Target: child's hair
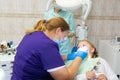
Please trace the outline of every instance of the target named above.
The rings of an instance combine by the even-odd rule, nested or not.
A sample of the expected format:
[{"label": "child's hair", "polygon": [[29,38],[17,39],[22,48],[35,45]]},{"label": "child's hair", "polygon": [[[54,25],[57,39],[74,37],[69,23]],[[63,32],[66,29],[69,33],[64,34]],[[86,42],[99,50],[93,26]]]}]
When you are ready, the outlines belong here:
[{"label": "child's hair", "polygon": [[62,31],[70,30],[69,29],[69,27],[67,23],[63,18],[59,17],[54,17],[56,18],[53,18],[49,20],[44,20],[44,19],[37,22],[37,24],[33,27],[35,28],[31,30],[27,30],[26,32],[27,34],[38,31],[43,31],[44,32],[46,30],[51,31],[59,27],[60,27]]},{"label": "child's hair", "polygon": [[82,40],[79,42],[87,41],[85,42],[89,43],[92,48],[94,48],[94,52],[92,58],[95,58],[99,56],[98,54],[98,50],[97,52],[96,48],[90,41],[86,40]]}]

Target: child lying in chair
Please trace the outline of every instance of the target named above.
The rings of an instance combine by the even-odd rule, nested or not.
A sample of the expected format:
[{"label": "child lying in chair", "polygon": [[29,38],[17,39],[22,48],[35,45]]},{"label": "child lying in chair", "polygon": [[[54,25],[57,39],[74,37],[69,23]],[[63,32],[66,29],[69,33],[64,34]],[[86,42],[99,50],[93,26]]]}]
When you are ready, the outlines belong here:
[{"label": "child lying in chair", "polygon": [[[75,80],[118,80],[118,79],[116,75],[113,71],[109,65],[103,58],[99,57],[98,56],[97,50],[96,49],[92,43],[90,41],[86,40],[81,40],[83,41],[80,41],[78,45],[78,50],[76,51],[83,50],[81,51],[86,51],[88,52],[87,56],[81,63],[77,74],[74,79]],[[73,61],[71,60],[67,61],[66,64],[67,66],[71,64],[70,63]]]}]

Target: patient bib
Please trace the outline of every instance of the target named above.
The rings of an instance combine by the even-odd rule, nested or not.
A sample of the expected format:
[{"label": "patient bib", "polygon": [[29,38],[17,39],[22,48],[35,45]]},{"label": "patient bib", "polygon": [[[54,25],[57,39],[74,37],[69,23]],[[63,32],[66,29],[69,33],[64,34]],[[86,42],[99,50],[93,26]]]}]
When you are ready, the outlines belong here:
[{"label": "patient bib", "polygon": [[99,58],[85,58],[81,63],[77,74],[83,74],[87,72],[87,71],[91,71],[97,63],[99,60]]}]

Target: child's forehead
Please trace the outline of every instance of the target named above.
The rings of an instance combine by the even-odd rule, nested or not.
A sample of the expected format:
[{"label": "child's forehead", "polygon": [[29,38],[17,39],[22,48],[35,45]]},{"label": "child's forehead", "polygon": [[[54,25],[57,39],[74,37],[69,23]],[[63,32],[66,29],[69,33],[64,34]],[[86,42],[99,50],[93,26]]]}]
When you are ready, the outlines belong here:
[{"label": "child's forehead", "polygon": [[80,44],[89,44],[85,41],[81,41],[81,42],[78,43]]},{"label": "child's forehead", "polygon": [[85,41],[80,41],[82,42],[79,42],[78,46],[89,46],[89,43]]},{"label": "child's forehead", "polygon": [[78,46],[86,46],[86,44],[84,43],[79,43]]}]

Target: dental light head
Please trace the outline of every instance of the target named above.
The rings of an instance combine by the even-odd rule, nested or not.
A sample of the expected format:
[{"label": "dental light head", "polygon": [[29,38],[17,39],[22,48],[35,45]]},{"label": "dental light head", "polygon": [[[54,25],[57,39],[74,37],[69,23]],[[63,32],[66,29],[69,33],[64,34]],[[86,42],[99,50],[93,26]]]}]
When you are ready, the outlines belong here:
[{"label": "dental light head", "polygon": [[81,20],[80,24],[84,26],[87,18],[90,12],[92,4],[92,0],[48,0],[47,4],[46,11],[48,10],[53,1],[55,1],[57,6],[59,6],[59,9],[60,7],[63,11],[64,10],[74,11],[80,8],[81,6],[82,9]]},{"label": "dental light head", "polygon": [[82,0],[56,0],[56,4],[62,8],[60,9],[64,9],[72,11],[76,10],[81,7]]}]

